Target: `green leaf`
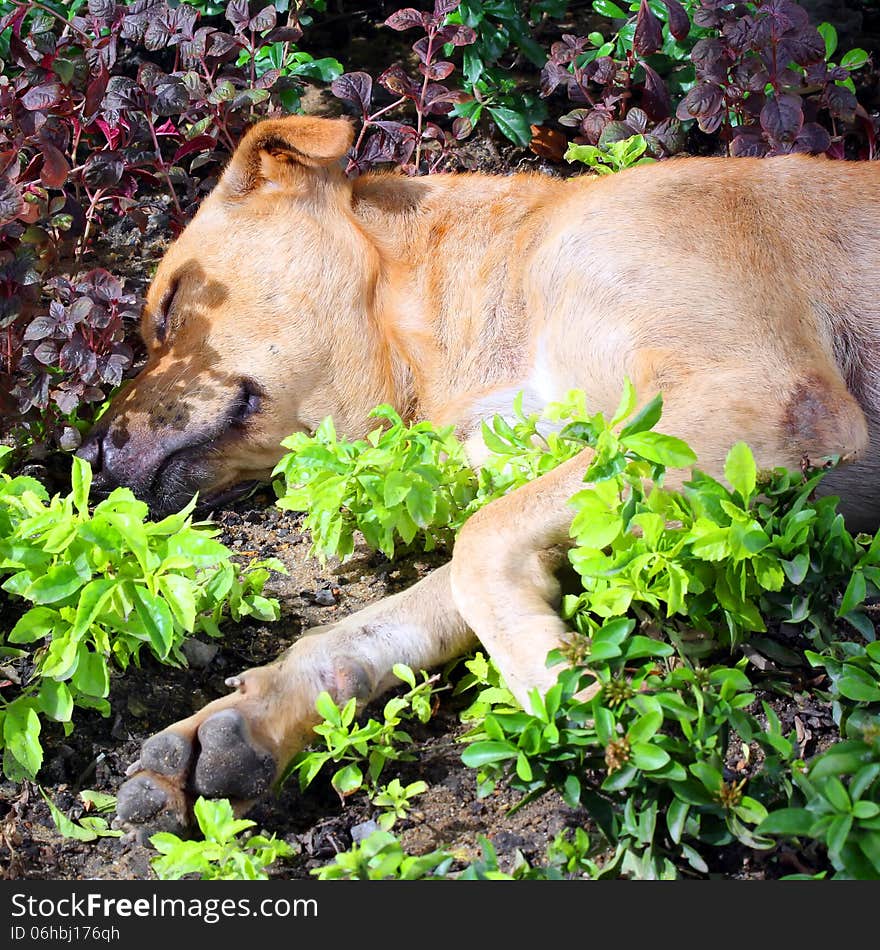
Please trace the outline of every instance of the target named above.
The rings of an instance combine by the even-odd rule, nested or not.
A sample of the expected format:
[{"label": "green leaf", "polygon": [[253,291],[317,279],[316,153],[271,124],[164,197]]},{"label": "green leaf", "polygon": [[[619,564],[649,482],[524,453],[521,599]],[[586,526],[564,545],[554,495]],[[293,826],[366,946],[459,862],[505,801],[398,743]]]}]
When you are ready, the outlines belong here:
[{"label": "green leaf", "polygon": [[506,107],[490,106],[488,110],[498,128],[509,140],[522,147],[528,147],[531,138],[530,122],[525,114]]},{"label": "green leaf", "polygon": [[8,705],[5,710],[6,714],[3,721],[3,735],[6,751],[11,754],[30,779],[34,779],[42,764],[43,752],[39,739],[41,728],[39,717],[33,707],[17,701]]},{"label": "green leaf", "polygon": [[621,438],[652,429],[661,418],[663,403],[662,393],[658,395],[644,405],[628,425],[623,428],[620,433]]},{"label": "green leaf", "polygon": [[775,834],[789,836],[809,836],[810,830],[814,821],[813,815],[804,808],[784,808],[772,812],[760,823],[756,829],[757,834]]},{"label": "green leaf", "polygon": [[48,807],[54,824],[61,835],[66,838],[86,842],[94,841],[99,837],[96,831],[82,827],[71,820],[54,804],[42,787],[39,788],[40,792]]},{"label": "green leaf", "polygon": [[360,768],[354,764],[350,764],[336,771],[331,780],[331,784],[341,798],[345,797],[352,794],[361,788],[363,784],[363,774]]},{"label": "green leaf", "polygon": [[670,761],[670,756],[665,750],[647,743],[639,742],[631,744],[632,762],[638,769],[649,772],[661,768]]},{"label": "green leaf", "polygon": [[593,0],[593,10],[599,15],[614,19],[626,19],[629,15],[621,9],[618,5],[608,0]]},{"label": "green leaf", "polygon": [[74,504],[81,515],[87,515],[89,496],[92,480],[92,473],[90,465],[81,458],[74,456],[72,462],[71,478],[72,482],[72,496]]},{"label": "green leaf", "polygon": [[840,694],[849,699],[859,702],[880,702],[880,680],[871,681],[866,673],[863,677],[854,675],[844,676],[837,680],[836,687]]},{"label": "green leaf", "polygon": [[26,612],[15,625],[7,638],[10,643],[30,643],[43,638],[51,634],[60,620],[60,616],[57,610],[45,607],[35,607]]},{"label": "green leaf", "polygon": [[192,633],[194,629],[196,616],[196,605],[193,582],[187,578],[176,574],[164,574],[158,578],[159,591],[167,602],[174,618],[185,631]]},{"label": "green leaf", "polygon": [[473,743],[464,750],[461,757],[464,764],[471,768],[480,768],[485,765],[497,762],[515,759],[519,752],[511,743],[487,740]]},{"label": "green leaf", "polygon": [[634,387],[629,377],[625,377],[623,393],[613,416],[609,423],[612,428],[631,415],[635,408],[637,401],[637,395]]},{"label": "green leaf", "polygon": [[840,64],[843,67],[850,70],[855,70],[861,68],[867,63],[869,56],[866,50],[859,48],[854,48],[846,53],[841,59]]},{"label": "green leaf", "polygon": [[163,660],[167,657],[173,643],[174,627],[171,611],[165,601],[151,592],[148,588],[138,585],[133,585],[134,604],[137,615],[147,634],[150,644],[159,658]]},{"label": "green leaf", "polygon": [[633,433],[620,440],[621,444],[631,451],[646,459],[668,467],[681,468],[693,465],[696,461],[696,456],[692,449],[682,440],[674,437],[651,431]]},{"label": "green leaf", "polygon": [[118,582],[114,579],[100,578],[91,581],[81,590],[75,618],[71,633],[74,637],[79,638],[87,632],[110,597]]},{"label": "green leaf", "polygon": [[825,782],[822,788],[825,797],[836,811],[846,813],[851,811],[851,801],[848,793],[842,782],[835,776],[829,776]]},{"label": "green leaf", "polygon": [[415,523],[421,527],[429,526],[432,522],[436,511],[436,496],[428,483],[421,479],[415,479],[412,484],[406,499],[407,510]]},{"label": "green leaf", "polygon": [[393,508],[400,504],[405,499],[411,488],[411,477],[400,472],[392,471],[386,475],[383,489],[384,503],[387,508]]},{"label": "green leaf", "polygon": [[829,824],[826,834],[826,843],[830,854],[837,854],[843,849],[852,828],[853,819],[851,814],[837,815]]},{"label": "green leaf", "polygon": [[184,557],[196,567],[209,567],[229,558],[231,553],[225,545],[195,530],[187,530],[169,539],[168,544],[168,557]]},{"label": "green leaf", "polygon": [[[78,660],[75,672],[73,674],[72,681],[75,688],[86,696],[103,698],[109,694],[109,673],[106,658],[102,655],[88,650],[84,644],[80,644],[77,654]],[[82,706],[82,699],[77,700]]]},{"label": "green leaf", "polygon": [[747,503],[751,498],[756,486],[757,467],[751,449],[743,442],[738,442],[730,450],[726,459],[724,473],[727,480],[730,484],[739,494],[743,501]]},{"label": "green leaf", "polygon": [[663,713],[658,710],[653,710],[641,716],[632,724],[627,732],[627,737],[631,744],[648,742],[657,732],[663,723]]},{"label": "green leaf", "polygon": [[690,808],[689,804],[675,797],[667,808],[666,817],[667,826],[672,841],[677,844],[680,843],[684,828]]},{"label": "green leaf", "polygon": [[24,596],[37,604],[57,603],[65,600],[77,591],[83,584],[83,579],[72,564],[64,563],[59,563],[48,570],[45,575],[39,578],[29,585],[25,592]]},{"label": "green leaf", "polygon": [[47,717],[59,722],[68,722],[71,718],[73,710],[73,698],[69,689],[65,683],[49,679],[42,679],[38,696],[39,707]]},{"label": "green leaf", "polygon": [[842,617],[849,613],[864,602],[867,592],[866,580],[862,570],[857,570],[853,572],[845,591],[840,605],[837,612],[837,617]]},{"label": "green leaf", "polygon": [[838,42],[838,36],[836,28],[831,24],[826,21],[818,25],[817,30],[822,37],[825,44],[825,56],[826,60],[830,60],[837,48]]}]

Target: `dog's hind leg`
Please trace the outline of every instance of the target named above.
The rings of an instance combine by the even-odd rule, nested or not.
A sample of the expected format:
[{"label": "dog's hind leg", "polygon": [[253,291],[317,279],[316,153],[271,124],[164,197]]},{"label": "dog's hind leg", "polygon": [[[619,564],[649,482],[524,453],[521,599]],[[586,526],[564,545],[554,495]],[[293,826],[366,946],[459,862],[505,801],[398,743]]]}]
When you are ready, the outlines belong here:
[{"label": "dog's hind leg", "polygon": [[191,807],[196,797],[231,798],[242,812],[248,804],[269,792],[293,756],[314,740],[313,728],[322,720],[314,708],[318,693],[326,690],[340,706],[353,697],[363,706],[398,682],[391,669],[400,662],[415,670],[435,668],[470,649],[476,642],[454,605],[450,585],[450,567],[447,563],[410,588],[374,604],[334,624],[310,630],[273,664],[252,669],[229,681],[235,690],[145,741],[131,778],[118,791],[118,816],[125,823],[146,832],[181,829],[191,823]]}]

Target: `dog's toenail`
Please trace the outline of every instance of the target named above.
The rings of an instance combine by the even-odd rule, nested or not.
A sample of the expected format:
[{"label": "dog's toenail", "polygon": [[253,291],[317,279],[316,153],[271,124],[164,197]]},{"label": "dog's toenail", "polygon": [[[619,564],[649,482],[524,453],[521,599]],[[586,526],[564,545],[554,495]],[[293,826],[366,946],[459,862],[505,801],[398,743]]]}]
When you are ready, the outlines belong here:
[{"label": "dog's toenail", "polygon": [[130,777],[137,772],[142,770],[141,760],[137,759],[127,767],[124,773],[126,777]]}]

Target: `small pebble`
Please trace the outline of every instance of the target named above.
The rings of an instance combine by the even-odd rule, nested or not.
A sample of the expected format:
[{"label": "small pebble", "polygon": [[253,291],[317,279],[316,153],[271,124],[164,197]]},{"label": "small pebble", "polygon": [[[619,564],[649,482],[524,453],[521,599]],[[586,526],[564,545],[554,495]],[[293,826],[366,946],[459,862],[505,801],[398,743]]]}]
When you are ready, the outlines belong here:
[{"label": "small pebble", "polygon": [[354,843],[358,843],[366,838],[374,832],[379,830],[379,826],[375,820],[369,820],[352,826],[350,830],[351,838]]},{"label": "small pebble", "polygon": [[219,651],[219,647],[215,644],[211,643],[207,643],[198,639],[189,639],[182,645],[181,649],[191,667],[195,669],[204,669],[209,665]]},{"label": "small pebble", "polygon": [[324,588],[317,591],[314,596],[315,603],[321,606],[332,606],[336,604],[336,598],[332,590],[328,588]]}]

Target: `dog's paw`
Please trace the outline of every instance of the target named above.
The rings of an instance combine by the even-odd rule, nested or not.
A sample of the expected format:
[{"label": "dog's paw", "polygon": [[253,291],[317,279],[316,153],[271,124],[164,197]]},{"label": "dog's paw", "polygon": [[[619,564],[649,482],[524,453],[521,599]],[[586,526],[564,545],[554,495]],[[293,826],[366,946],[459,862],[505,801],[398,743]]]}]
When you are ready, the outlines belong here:
[{"label": "dog's paw", "polygon": [[198,797],[229,799],[238,815],[270,791],[279,773],[278,759],[257,736],[249,720],[247,698],[235,693],[209,705],[201,712],[153,736],[144,743],[139,759],[128,770],[129,779],[119,788],[117,799],[117,819],[120,826],[135,833],[141,841],[157,831],[184,832],[193,824],[193,806]]}]

